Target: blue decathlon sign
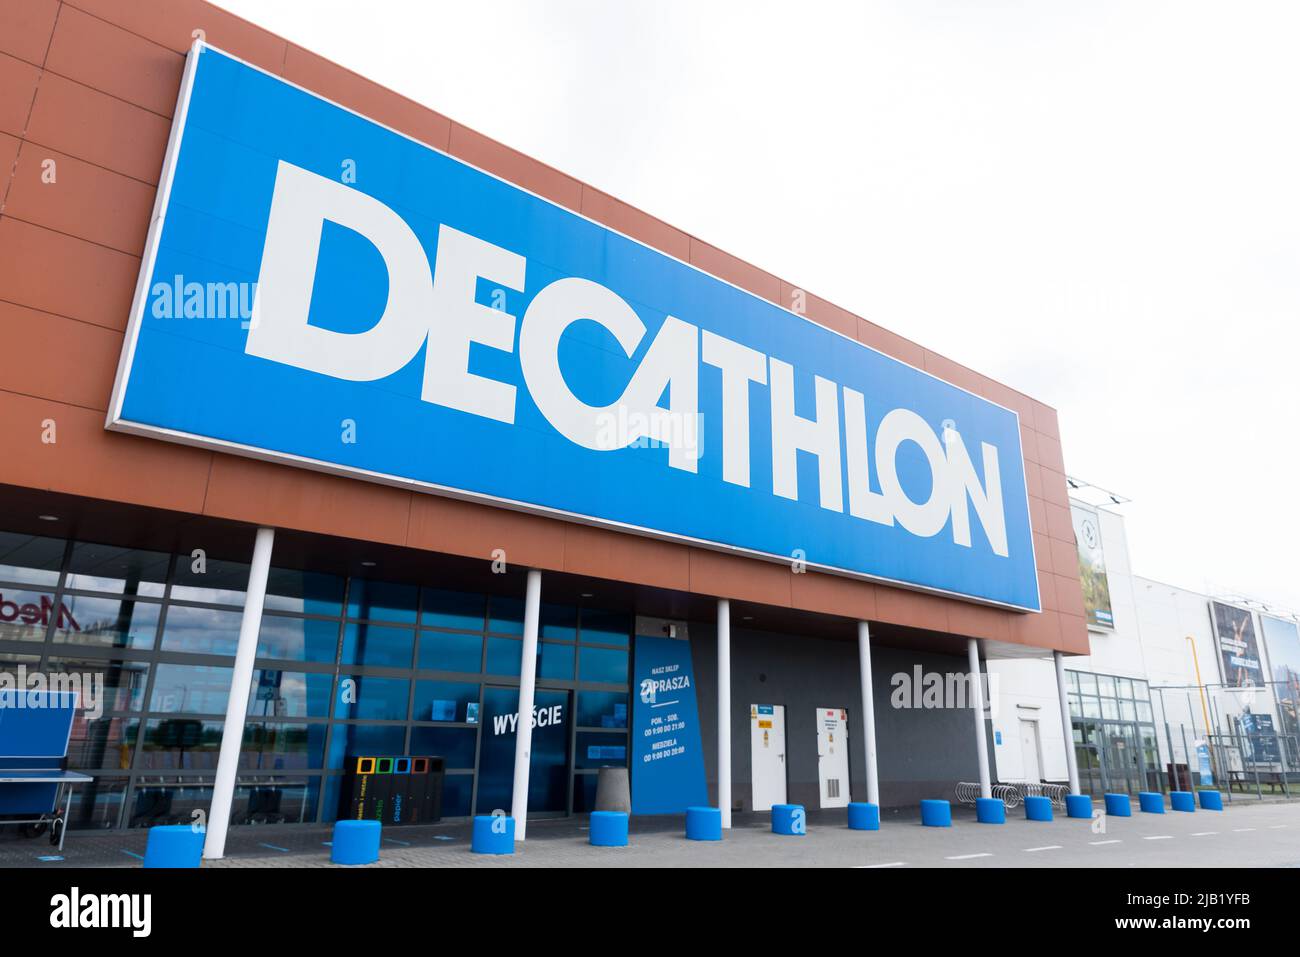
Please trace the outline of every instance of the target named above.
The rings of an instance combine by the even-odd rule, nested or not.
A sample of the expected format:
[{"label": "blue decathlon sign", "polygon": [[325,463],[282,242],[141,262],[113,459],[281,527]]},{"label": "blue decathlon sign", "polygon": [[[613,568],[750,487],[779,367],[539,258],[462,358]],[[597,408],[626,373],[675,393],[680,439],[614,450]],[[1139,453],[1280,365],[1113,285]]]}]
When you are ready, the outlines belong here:
[{"label": "blue decathlon sign", "polygon": [[281,461],[1025,609],[1040,608],[1017,415],[204,45],[191,50],[107,426]]},{"label": "blue decathlon sign", "polygon": [[707,793],[690,643],[686,640],[653,636],[636,636],[634,648],[631,777],[632,812],[638,814],[683,813],[687,807],[708,804]]}]

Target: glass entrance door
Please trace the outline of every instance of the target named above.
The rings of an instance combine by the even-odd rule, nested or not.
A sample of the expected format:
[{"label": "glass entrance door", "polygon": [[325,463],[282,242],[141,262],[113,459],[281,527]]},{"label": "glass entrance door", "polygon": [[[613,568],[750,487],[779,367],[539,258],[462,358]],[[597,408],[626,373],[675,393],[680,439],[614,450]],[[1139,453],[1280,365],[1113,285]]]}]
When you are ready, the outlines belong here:
[{"label": "glass entrance door", "polygon": [[1135,723],[1124,721],[1104,721],[1102,730],[1105,752],[1105,768],[1106,790],[1115,793],[1136,794],[1143,789],[1144,773],[1144,764]]},{"label": "glass entrance door", "polygon": [[[530,814],[566,813],[568,801],[568,758],[571,721],[570,692],[539,689],[535,693],[529,784],[528,806]],[[497,810],[509,813],[511,808],[515,751],[518,721],[518,688],[487,686],[484,690],[476,805],[476,814],[490,814]]]}]

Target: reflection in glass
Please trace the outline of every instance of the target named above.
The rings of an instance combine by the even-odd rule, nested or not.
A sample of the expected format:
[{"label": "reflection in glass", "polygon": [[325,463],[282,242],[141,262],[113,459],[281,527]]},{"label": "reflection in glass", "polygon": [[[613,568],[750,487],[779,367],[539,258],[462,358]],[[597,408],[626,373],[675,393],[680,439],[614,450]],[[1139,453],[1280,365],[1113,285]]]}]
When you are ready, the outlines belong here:
[{"label": "reflection in glass", "polygon": [[516,676],[520,673],[522,653],[522,642],[516,639],[488,637],[487,642],[487,649],[485,670],[487,674],[510,676]]},{"label": "reflection in glass", "polygon": [[479,684],[438,681],[417,681],[415,686],[413,720],[422,721],[464,722],[468,720],[468,709],[471,704],[477,706],[479,695]]},{"label": "reflection in glass", "polygon": [[581,618],[581,640],[586,643],[609,644],[627,646],[632,629],[632,616],[623,613],[604,611],[597,609],[583,608]]},{"label": "reflection in glass", "polygon": [[249,716],[274,717],[328,717],[330,697],[334,679],[332,674],[319,672],[305,673],[260,667],[254,672],[247,712]]},{"label": "reflection in glass", "polygon": [[335,661],[339,639],[339,625],[337,621],[295,618],[276,615],[264,615],[261,624],[257,653],[257,657],[312,662],[331,663]]},{"label": "reflection in glass", "polygon": [[201,559],[194,556],[195,549],[182,552],[177,556],[171,595],[174,599],[224,605],[243,606],[250,568],[246,563],[221,560],[205,556]]},{"label": "reflection in glass", "polygon": [[165,718],[147,721],[137,767],[153,770],[215,770],[224,721],[206,721],[195,718]]},{"label": "reflection in glass", "polygon": [[626,684],[628,680],[628,654],[626,650],[582,647],[579,653],[579,676],[581,680],[607,683]]},{"label": "reflection in glass", "polygon": [[102,769],[129,770],[139,730],[139,719],[108,717],[89,721],[82,718],[74,721],[68,749],[68,768],[73,770],[86,769]]},{"label": "reflection in glass", "polygon": [[347,617],[351,618],[400,623],[414,624],[416,620],[419,592],[417,586],[358,579],[350,581]]},{"label": "reflection in glass", "polygon": [[29,591],[20,589],[0,588],[0,640],[43,642],[48,623],[53,619],[61,618],[64,624],[68,624],[66,612],[61,616],[54,608],[53,594]]},{"label": "reflection in glass", "polygon": [[351,677],[352,685],[348,684],[347,677],[341,679],[337,695],[335,716],[341,718],[392,720],[406,720],[410,685],[410,680],[363,675]]},{"label": "reflection in glass", "polygon": [[211,666],[195,666],[161,663],[156,666],[154,685],[148,710],[156,712],[216,714],[224,715],[232,676],[232,668]]},{"label": "reflection in glass", "polygon": [[574,676],[575,646],[543,642],[538,645],[537,675],[544,678],[559,680],[572,680]]},{"label": "reflection in glass", "polygon": [[57,584],[65,545],[64,540],[13,533],[0,532],[0,581],[52,587]]},{"label": "reflection in glass", "polygon": [[[102,710],[109,713],[117,711],[138,711],[142,708],[149,667],[149,662],[118,659],[96,660],[50,659],[46,667],[47,673],[67,673],[81,675],[87,696],[92,688],[98,693],[102,690]],[[95,710],[94,703],[83,697],[83,707]]]},{"label": "reflection in glass", "polygon": [[419,639],[419,652],[418,665],[420,669],[462,672],[478,674],[482,666],[483,638],[480,634],[464,634],[429,631],[421,631]]},{"label": "reflection in glass", "polygon": [[91,543],[77,542],[73,547],[69,562],[69,571],[66,587],[70,589],[107,592],[154,597],[162,597],[171,558],[170,554]]},{"label": "reflection in glass", "polygon": [[303,614],[338,617],[341,612],[345,580],[337,576],[273,567],[269,573],[265,609]]},{"label": "reflection in glass", "polygon": [[233,656],[237,649],[242,612],[174,605],[169,605],[160,645],[161,650],[197,654]]},{"label": "reflection in glass", "polygon": [[329,752],[329,769],[343,769],[347,759],[362,756],[400,755],[405,753],[406,726],[393,725],[356,725],[349,724],[333,726]]},{"label": "reflection in glass", "polygon": [[371,625],[364,623],[348,623],[344,631],[341,662],[345,664],[361,664],[379,666],[407,668],[412,667],[415,639],[414,629]]},{"label": "reflection in glass", "polygon": [[581,691],[577,695],[577,721],[579,726],[605,728],[628,728],[628,697],[626,693]]},{"label": "reflection in glass", "polygon": [[411,733],[411,754],[416,755],[440,756],[444,758],[446,768],[473,768],[477,733],[474,729],[454,728],[414,727]]},{"label": "reflection in glass", "polygon": [[438,589],[426,588],[423,592],[421,618],[422,625],[427,626],[481,632],[485,625],[486,600],[484,595]]},{"label": "reflection in glass", "polygon": [[127,599],[101,598],[65,594],[63,602],[64,614],[60,615],[53,636],[53,641],[93,646],[108,647],[152,649],[154,645],[162,604]]}]

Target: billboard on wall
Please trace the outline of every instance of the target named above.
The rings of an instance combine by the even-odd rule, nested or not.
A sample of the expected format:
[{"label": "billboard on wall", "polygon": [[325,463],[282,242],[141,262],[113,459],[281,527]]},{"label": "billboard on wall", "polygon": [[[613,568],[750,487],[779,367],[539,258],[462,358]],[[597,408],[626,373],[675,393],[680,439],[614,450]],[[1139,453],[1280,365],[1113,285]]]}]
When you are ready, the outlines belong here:
[{"label": "billboard on wall", "polygon": [[1210,606],[1212,621],[1220,652],[1221,673],[1224,684],[1230,688],[1243,688],[1262,687],[1264,680],[1263,670],[1252,611],[1212,600]]},{"label": "billboard on wall", "polygon": [[1018,414],[908,365],[201,43],[189,55],[107,423],[109,428],[495,505],[1031,611],[1040,610]]},{"label": "billboard on wall", "polygon": [[1295,621],[1262,614],[1260,618],[1262,634],[1267,651],[1271,670],[1271,678],[1280,713],[1282,734],[1300,734],[1300,625]]},{"label": "billboard on wall", "polygon": [[1076,503],[1071,503],[1071,514],[1078,552],[1079,570],[1088,624],[1108,628],[1114,628],[1114,622],[1098,514],[1096,510]]}]

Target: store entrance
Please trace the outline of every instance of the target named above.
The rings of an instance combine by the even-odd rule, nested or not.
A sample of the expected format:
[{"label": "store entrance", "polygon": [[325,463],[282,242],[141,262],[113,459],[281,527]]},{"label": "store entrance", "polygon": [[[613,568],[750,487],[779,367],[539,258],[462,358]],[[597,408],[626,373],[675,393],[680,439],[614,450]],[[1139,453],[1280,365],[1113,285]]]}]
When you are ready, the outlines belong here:
[{"label": "store entrance", "polygon": [[[530,813],[566,813],[568,801],[568,752],[572,723],[570,691],[535,690],[534,710],[535,720],[532,735],[528,806]],[[489,814],[499,810],[509,814],[511,807],[517,726],[518,688],[488,686],[483,689],[483,714],[481,720],[479,765],[475,806],[477,814]]]}]

